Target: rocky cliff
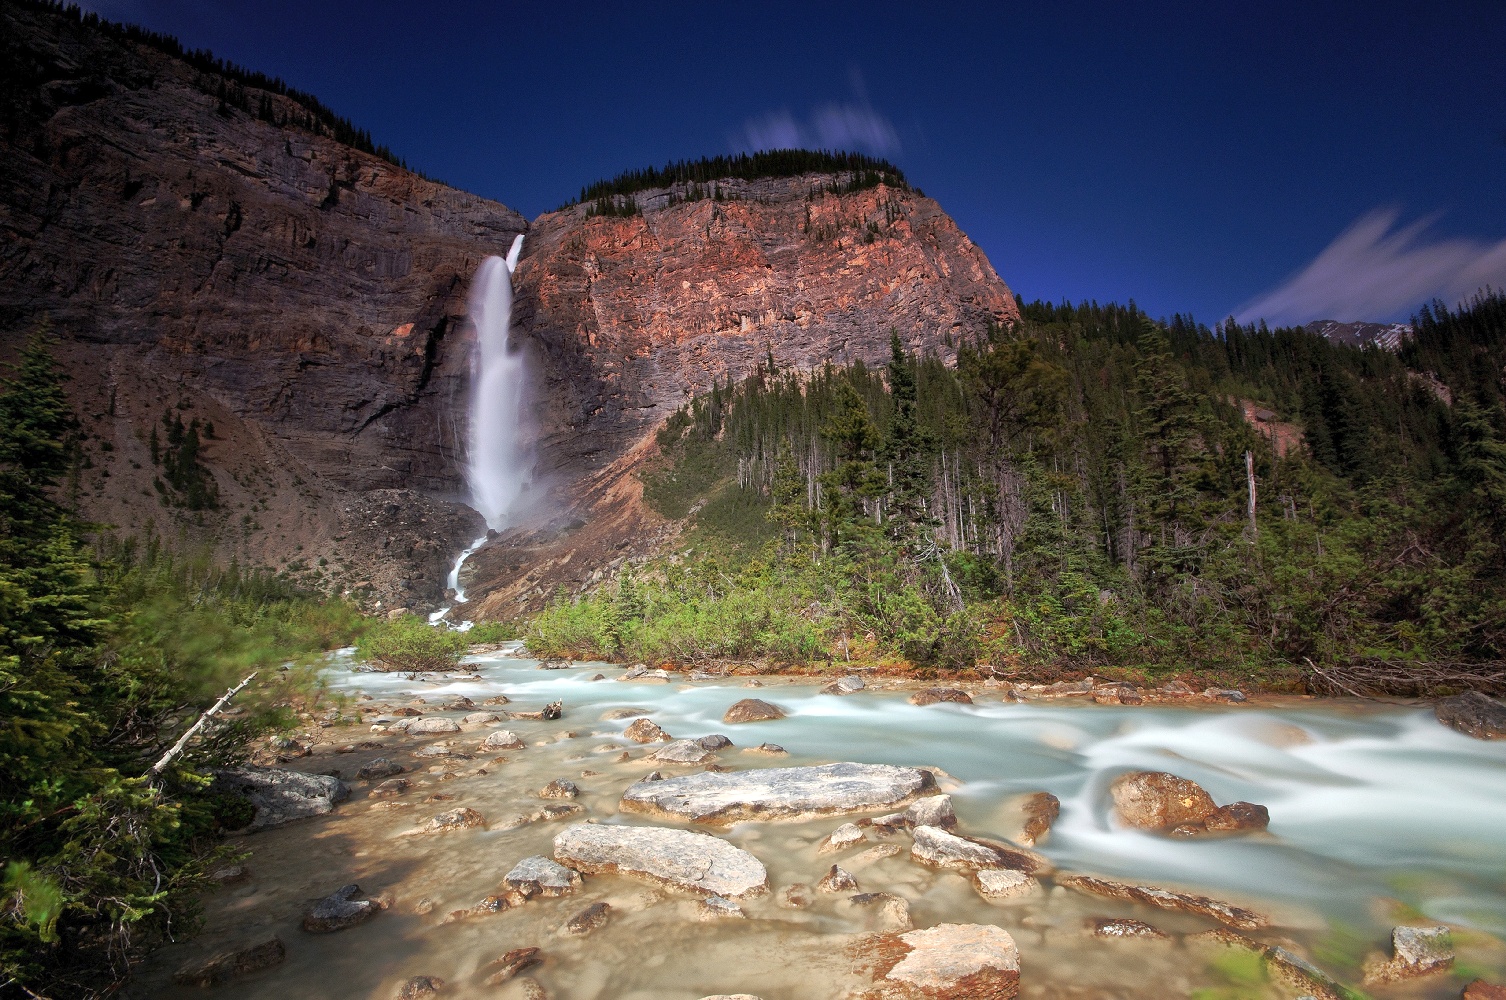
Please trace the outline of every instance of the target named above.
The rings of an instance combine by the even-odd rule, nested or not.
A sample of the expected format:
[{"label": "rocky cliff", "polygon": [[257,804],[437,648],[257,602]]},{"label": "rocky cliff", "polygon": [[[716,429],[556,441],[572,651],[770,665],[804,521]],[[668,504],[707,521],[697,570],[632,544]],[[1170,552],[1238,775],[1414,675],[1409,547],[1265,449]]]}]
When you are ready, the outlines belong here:
[{"label": "rocky cliff", "polygon": [[[291,97],[195,67],[151,45],[106,33],[46,7],[13,0],[0,6],[0,358],[46,315],[59,335],[86,435],[72,496],[88,516],[136,531],[146,526],[252,560],[299,570],[386,606],[426,607],[441,599],[444,570],[458,547],[479,530],[479,518],[460,502],[471,331],[464,321],[466,286],[479,261],[528,233],[518,271],[514,329],[535,360],[541,484],[551,492],[541,518],[490,545],[472,563],[487,614],[512,614],[561,585],[579,586],[605,562],[648,549],[671,530],[640,507],[634,469],[651,450],[651,429],[695,392],[772,356],[781,367],[882,358],[892,327],[914,348],[950,355],[961,337],[1015,318],[1015,300],[981,253],[933,201],[900,186],[845,190],[852,177],[819,176],[723,182],[715,199],[681,188],[639,192],[633,217],[596,217],[579,205],[528,222],[507,207],[428,180],[337,140]],[[198,418],[206,434],[202,458],[220,498],[212,510],[185,510],[152,456],[152,428]]]}]

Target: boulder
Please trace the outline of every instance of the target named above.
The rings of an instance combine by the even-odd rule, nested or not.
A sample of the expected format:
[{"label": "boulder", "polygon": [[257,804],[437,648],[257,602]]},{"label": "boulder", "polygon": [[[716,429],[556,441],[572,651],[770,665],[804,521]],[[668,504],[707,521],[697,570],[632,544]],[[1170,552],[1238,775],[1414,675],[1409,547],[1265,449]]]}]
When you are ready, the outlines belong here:
[{"label": "boulder", "polygon": [[859,888],[857,881],[851,874],[834,864],[821,878],[816,884],[817,891],[825,893],[835,893],[855,891]]},{"label": "boulder", "polygon": [[1018,841],[1024,846],[1035,847],[1048,833],[1060,813],[1060,803],[1056,796],[1046,792],[1038,792],[1029,796],[1021,806],[1025,819],[1023,829]]},{"label": "boulder", "polygon": [[414,720],[405,727],[406,731],[411,735],[420,735],[454,733],[460,732],[460,726],[453,720],[441,717],[422,717]]},{"label": "boulder", "polygon": [[767,892],[769,879],[764,865],[750,854],[721,839],[697,832],[668,828],[579,823],[568,827],[554,838],[555,859],[588,874],[615,872],[709,895],[737,898]]},{"label": "boulder", "polygon": [[977,893],[987,899],[1010,899],[1033,895],[1041,888],[1037,880],[1023,872],[1011,869],[980,869],[973,873],[972,881]]},{"label": "boulder", "polygon": [[969,694],[961,690],[950,688],[933,687],[916,692],[907,699],[911,705],[924,706],[947,702],[966,704],[972,704],[972,700]]},{"label": "boulder", "polygon": [[1451,930],[1446,925],[1423,926],[1397,926],[1392,933],[1393,956],[1388,959],[1380,955],[1372,955],[1364,964],[1364,982],[1368,985],[1395,981],[1447,970],[1452,967],[1455,957]]},{"label": "boulder", "polygon": [[461,807],[434,815],[419,831],[423,833],[440,833],[484,826],[486,821],[480,813],[467,807]]},{"label": "boulder", "polygon": [[912,859],[927,866],[967,870],[990,869],[1009,869],[1031,874],[1050,870],[1049,862],[1040,856],[1024,849],[978,839],[959,836],[936,827],[922,826],[914,829],[911,853]]},{"label": "boulder", "polygon": [[935,776],[922,769],[848,762],[806,767],[773,768],[731,773],[706,772],[629,786],[619,805],[625,811],[640,812],[703,823],[722,824],[745,820],[795,819],[828,814],[868,810],[907,802],[935,787]]},{"label": "boulder", "polygon": [[727,736],[720,734],[713,734],[700,738],[696,741],[702,748],[708,751],[716,751],[733,746],[733,742]]},{"label": "boulder", "polygon": [[559,897],[569,894],[582,886],[583,880],[580,873],[544,856],[531,856],[520,861],[504,876],[503,884],[510,894],[515,894],[525,900],[537,897]]},{"label": "boulder", "polygon": [[760,699],[749,698],[741,700],[730,706],[723,716],[723,722],[730,724],[777,720],[785,718],[785,713],[778,707]]},{"label": "boulder", "polygon": [[879,954],[885,956],[878,979],[885,996],[905,1000],[944,998],[988,1000],[1010,1000],[1018,995],[1019,961],[1017,946],[1008,932],[997,926],[980,924],[943,924],[896,935],[884,935],[877,944]]},{"label": "boulder", "polygon": [[821,693],[843,695],[855,693],[864,689],[865,684],[861,677],[854,675],[848,675],[826,685],[821,689]]},{"label": "boulder", "polygon": [[721,896],[713,895],[704,898],[699,904],[697,918],[703,921],[711,921],[723,919],[746,919],[746,913],[736,902]]},{"label": "boulder", "polygon": [[1119,776],[1112,784],[1111,792],[1117,817],[1127,826],[1142,830],[1163,831],[1186,824],[1202,825],[1217,807],[1211,796],[1193,781],[1163,772],[1137,771]]},{"label": "boulder", "polygon": [[611,905],[602,901],[591,904],[571,917],[561,929],[561,933],[571,936],[584,936],[605,925],[610,917]]},{"label": "boulder", "polygon": [[1479,692],[1472,691],[1442,699],[1435,703],[1435,714],[1441,723],[1475,738],[1485,740],[1506,739],[1506,704]]},{"label": "boulder", "polygon": [[173,981],[179,985],[205,987],[219,985],[236,977],[280,964],[284,961],[286,953],[284,944],[278,937],[274,936],[264,941],[239,948],[220,952],[208,958],[186,964],[174,974]]},{"label": "boulder", "polygon": [[957,818],[954,812],[950,795],[940,794],[918,799],[908,807],[904,814],[906,824],[912,827],[926,826],[949,830],[954,829],[957,824]]},{"label": "boulder", "polygon": [[512,950],[487,965],[483,971],[489,974],[484,982],[488,986],[500,985],[512,979],[523,970],[539,964],[543,961],[541,949],[534,947],[525,947]]},{"label": "boulder", "polygon": [[1101,918],[1090,921],[1089,928],[1093,936],[1114,939],[1143,939],[1166,940],[1170,936],[1153,926],[1141,921],[1125,918]]},{"label": "boulder", "polygon": [[400,774],[405,770],[403,766],[386,758],[379,757],[373,760],[358,770],[357,777],[362,780],[380,780]]},{"label": "boulder", "polygon": [[548,799],[572,799],[578,797],[580,790],[576,784],[566,779],[554,779],[541,789],[539,793],[540,797]]},{"label": "boulder", "polygon": [[481,750],[490,752],[522,749],[526,746],[524,742],[515,732],[503,729],[491,732],[480,745]]},{"label": "boulder", "polygon": [[462,720],[463,724],[470,725],[482,725],[499,721],[501,717],[498,713],[487,711],[479,711],[467,714]]},{"label": "boulder", "polygon": [[694,764],[713,759],[715,755],[710,751],[702,747],[698,741],[686,739],[671,742],[651,755],[652,759],[660,762],[684,764]]},{"label": "boulder", "polygon": [[822,841],[818,848],[818,853],[831,853],[843,850],[855,844],[866,840],[866,836],[861,828],[852,823],[845,823],[834,830]]},{"label": "boulder", "polygon": [[416,976],[408,979],[401,985],[395,995],[396,1000],[424,1000],[438,995],[446,982],[442,978],[431,976]]},{"label": "boulder", "polygon": [[356,899],[362,892],[357,884],[349,884],[317,902],[305,913],[302,923],[303,930],[313,933],[329,933],[347,929],[373,917],[381,909],[375,901],[367,899]]},{"label": "boulder", "polygon": [[1477,978],[1466,986],[1462,996],[1462,1000],[1506,1000],[1506,986],[1492,984]]},{"label": "boulder", "polygon": [[625,737],[641,744],[662,741],[667,742],[672,738],[657,725],[648,719],[640,718],[628,726],[624,733]]},{"label": "boulder", "polygon": [[1242,930],[1254,930],[1267,926],[1269,922],[1263,915],[1239,906],[1201,896],[1149,886],[1139,886],[1080,875],[1057,875],[1054,880],[1058,885],[1095,895],[1141,903],[1164,909],[1194,913]]},{"label": "boulder", "polygon": [[411,787],[411,782],[404,778],[388,778],[375,786],[370,793],[371,798],[381,799],[392,798],[402,794]]},{"label": "boulder", "polygon": [[857,893],[844,900],[846,907],[856,910],[877,912],[886,930],[909,930],[913,925],[908,902],[903,898],[887,892]]},{"label": "boulder", "polygon": [[349,798],[349,788],[337,778],[278,769],[248,768],[222,770],[215,775],[215,790],[243,795],[255,809],[254,816],[247,829],[253,831],[274,827],[299,819],[328,814],[337,804]]}]

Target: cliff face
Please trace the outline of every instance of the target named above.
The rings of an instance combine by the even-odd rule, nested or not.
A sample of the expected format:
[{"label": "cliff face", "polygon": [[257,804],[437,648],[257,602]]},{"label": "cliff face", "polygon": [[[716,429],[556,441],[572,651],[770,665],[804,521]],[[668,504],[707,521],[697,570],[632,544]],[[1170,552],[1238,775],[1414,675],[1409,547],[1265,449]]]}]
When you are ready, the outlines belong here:
[{"label": "cliff face", "polygon": [[[833,194],[848,178],[824,176],[720,183],[721,200],[683,201],[684,190],[639,193],[640,216],[594,219],[580,206],[527,221],[507,207],[438,184],[289,122],[302,112],[289,98],[232,83],[229,102],[215,96],[223,80],[142,44],[115,39],[42,7],[7,2],[0,15],[0,361],[45,314],[59,335],[85,431],[84,458],[71,494],[86,516],[135,531],[147,526],[254,561],[299,569],[386,606],[427,607],[440,600],[448,561],[480,528],[480,518],[461,503],[471,331],[464,319],[467,284],[480,261],[528,233],[515,281],[514,330],[535,359],[540,478],[553,494],[538,519],[508,533],[472,560],[475,593],[494,592],[479,611],[513,615],[562,585],[577,587],[608,561],[644,551],[672,529],[641,508],[635,476],[658,422],[715,378],[740,377],[771,355],[781,367],[884,358],[891,327],[913,348],[951,356],[960,338],[1017,316],[1013,297],[982,254],[932,200],[889,186]],[[186,512],[159,486],[149,438],[165,415],[214,424],[202,457],[220,492],[218,509]]]}]

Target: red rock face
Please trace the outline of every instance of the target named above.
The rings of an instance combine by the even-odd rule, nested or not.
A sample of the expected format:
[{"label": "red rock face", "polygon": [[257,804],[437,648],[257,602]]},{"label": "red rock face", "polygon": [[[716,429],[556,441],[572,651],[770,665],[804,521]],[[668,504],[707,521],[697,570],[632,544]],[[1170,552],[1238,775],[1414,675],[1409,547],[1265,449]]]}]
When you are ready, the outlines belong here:
[{"label": "red rock face", "polygon": [[[674,531],[643,510],[635,470],[652,450],[652,428],[714,378],[740,377],[771,354],[781,367],[884,359],[892,327],[911,348],[951,356],[961,339],[1018,315],[1012,295],[981,253],[931,199],[888,187],[831,195],[832,176],[720,184],[726,199],[673,203],[673,192],[641,193],[642,216],[588,219],[580,206],[528,222],[507,207],[436,183],[317,134],[269,123],[214,98],[216,78],[158,51],[104,36],[47,9],[0,5],[0,51],[10,68],[0,82],[0,362],[46,314],[58,332],[91,463],[74,498],[89,519],[209,544],[244,561],[323,568],[322,583],[395,606],[426,608],[440,601],[447,562],[481,529],[478,515],[461,505],[472,333],[465,322],[467,288],[479,262],[528,232],[517,276],[514,329],[538,362],[539,471],[554,492],[543,522],[513,533],[476,559],[476,593],[499,592],[488,613],[513,614],[562,585],[577,585],[610,561],[645,551]],[[166,409],[216,425],[202,452],[223,501],[217,511],[189,516],[159,501],[146,439]],[[285,97],[245,88],[251,109],[265,96],[280,115],[302,111]]]}]

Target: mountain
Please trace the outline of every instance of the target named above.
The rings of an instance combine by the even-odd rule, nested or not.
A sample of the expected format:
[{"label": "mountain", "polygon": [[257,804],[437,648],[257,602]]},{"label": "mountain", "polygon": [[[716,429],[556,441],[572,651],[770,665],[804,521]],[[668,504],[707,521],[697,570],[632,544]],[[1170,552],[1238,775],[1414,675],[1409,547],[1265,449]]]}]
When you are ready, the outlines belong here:
[{"label": "mountain", "polygon": [[[650,543],[665,527],[637,503],[636,464],[652,450],[652,430],[690,395],[768,358],[791,368],[884,357],[891,326],[913,347],[950,356],[959,340],[1018,315],[1011,291],[939,206],[894,176],[874,186],[852,171],[729,179],[704,198],[688,183],[632,192],[631,214],[598,214],[593,204],[573,205],[530,222],[510,208],[408,172],[314,98],[161,38],[27,0],[0,5],[0,361],[46,316],[59,337],[83,431],[71,496],[85,517],[299,573],[383,607],[428,607],[442,599],[445,572],[458,547],[481,531],[480,517],[464,505],[464,447],[472,333],[465,321],[467,286],[480,261],[527,233],[518,271],[514,329],[535,360],[542,518],[505,538],[476,564],[479,589],[536,597]],[[520,578],[524,560],[545,567]]]},{"label": "mountain", "polygon": [[1349,346],[1363,347],[1374,346],[1393,352],[1399,350],[1403,343],[1412,337],[1414,330],[1410,324],[1396,323],[1386,324],[1367,322],[1342,322],[1331,320],[1320,320],[1306,324],[1305,329],[1317,335],[1322,336],[1333,342]]}]

